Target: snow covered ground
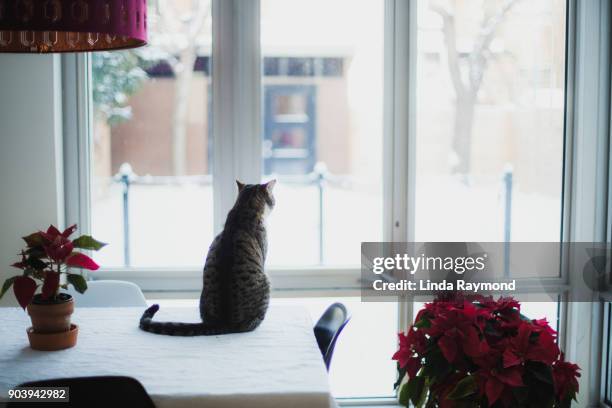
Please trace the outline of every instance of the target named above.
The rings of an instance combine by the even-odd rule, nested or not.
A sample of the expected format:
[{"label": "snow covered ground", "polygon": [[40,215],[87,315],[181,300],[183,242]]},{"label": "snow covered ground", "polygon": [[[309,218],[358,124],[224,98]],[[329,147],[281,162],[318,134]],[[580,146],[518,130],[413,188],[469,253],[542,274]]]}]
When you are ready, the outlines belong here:
[{"label": "snow covered ground", "polygon": [[[132,265],[138,267],[201,266],[208,247],[213,237],[213,202],[211,186],[185,184],[181,185],[133,185],[130,189],[130,249]],[[415,241],[504,241],[504,191],[502,183],[475,183],[470,186],[448,178],[426,180],[418,184],[416,194]],[[380,192],[347,189],[329,186],[324,189],[323,222],[323,258],[326,265],[358,265],[360,261],[360,245],[362,241],[382,241],[382,196]],[[298,266],[315,265],[319,263],[319,195],[317,187],[285,184],[280,183],[275,190],[277,204],[269,219],[269,265]],[[512,241],[558,241],[560,234],[560,198],[537,194],[523,193],[514,188],[512,204]],[[103,266],[123,266],[123,229],[122,186],[113,183],[104,195],[94,200],[92,217],[94,237],[111,244],[96,256]]]}]

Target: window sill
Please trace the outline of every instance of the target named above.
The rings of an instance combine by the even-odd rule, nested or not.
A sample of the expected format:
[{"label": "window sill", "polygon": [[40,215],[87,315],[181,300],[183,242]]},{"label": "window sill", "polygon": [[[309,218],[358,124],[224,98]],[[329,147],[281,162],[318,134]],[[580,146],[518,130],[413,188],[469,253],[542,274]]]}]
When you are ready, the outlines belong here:
[{"label": "window sill", "polygon": [[[311,267],[307,268],[268,268],[267,272],[271,279],[275,295],[284,296],[308,296],[308,294],[319,296],[325,291],[333,291],[336,295],[338,291],[348,292],[358,294],[360,289],[360,271],[358,267]],[[193,297],[187,295],[200,292],[202,284],[202,270],[194,268],[106,268],[98,271],[92,276],[96,280],[123,280],[135,283],[150,297],[177,298]]]}]

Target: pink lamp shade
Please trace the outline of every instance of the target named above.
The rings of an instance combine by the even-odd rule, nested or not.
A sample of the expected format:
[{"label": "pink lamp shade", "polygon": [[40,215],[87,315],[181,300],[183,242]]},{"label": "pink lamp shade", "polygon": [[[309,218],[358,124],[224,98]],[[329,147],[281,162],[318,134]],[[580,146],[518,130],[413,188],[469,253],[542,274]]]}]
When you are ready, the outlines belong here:
[{"label": "pink lamp shade", "polygon": [[147,44],[147,13],[146,0],[0,0],[0,52],[21,53],[70,52],[122,49],[138,47]]}]

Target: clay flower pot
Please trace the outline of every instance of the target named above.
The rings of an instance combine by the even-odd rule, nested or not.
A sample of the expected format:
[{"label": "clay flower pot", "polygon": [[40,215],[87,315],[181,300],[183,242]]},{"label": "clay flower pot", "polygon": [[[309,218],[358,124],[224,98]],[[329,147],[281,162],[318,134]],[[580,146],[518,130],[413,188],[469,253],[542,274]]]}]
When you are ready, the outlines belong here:
[{"label": "clay flower pot", "polygon": [[56,300],[43,300],[40,295],[36,295],[31,303],[27,306],[27,310],[32,322],[32,327],[28,328],[27,332],[31,347],[38,350],[58,350],[73,347],[76,343],[78,328],[75,324],[71,325],[71,316],[74,310],[74,300],[70,294],[60,293]]}]

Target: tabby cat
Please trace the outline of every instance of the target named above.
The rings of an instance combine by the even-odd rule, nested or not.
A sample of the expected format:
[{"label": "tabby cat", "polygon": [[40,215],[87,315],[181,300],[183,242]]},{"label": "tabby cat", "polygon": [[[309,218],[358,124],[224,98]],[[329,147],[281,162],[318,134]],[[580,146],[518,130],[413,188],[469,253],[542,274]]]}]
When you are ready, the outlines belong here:
[{"label": "tabby cat", "polygon": [[160,334],[180,336],[215,335],[252,331],[258,327],[265,317],[269,302],[270,284],[264,270],[264,265],[267,248],[266,232],[264,222],[267,215],[276,203],[272,193],[276,180],[263,184],[246,185],[237,181],[239,193],[234,205],[228,214],[223,230],[214,240],[209,249],[203,272],[203,286],[199,306],[202,323],[158,322],[151,320],[160,307],[156,304],[150,307],[144,312],[140,320],[140,328],[145,331]]}]

